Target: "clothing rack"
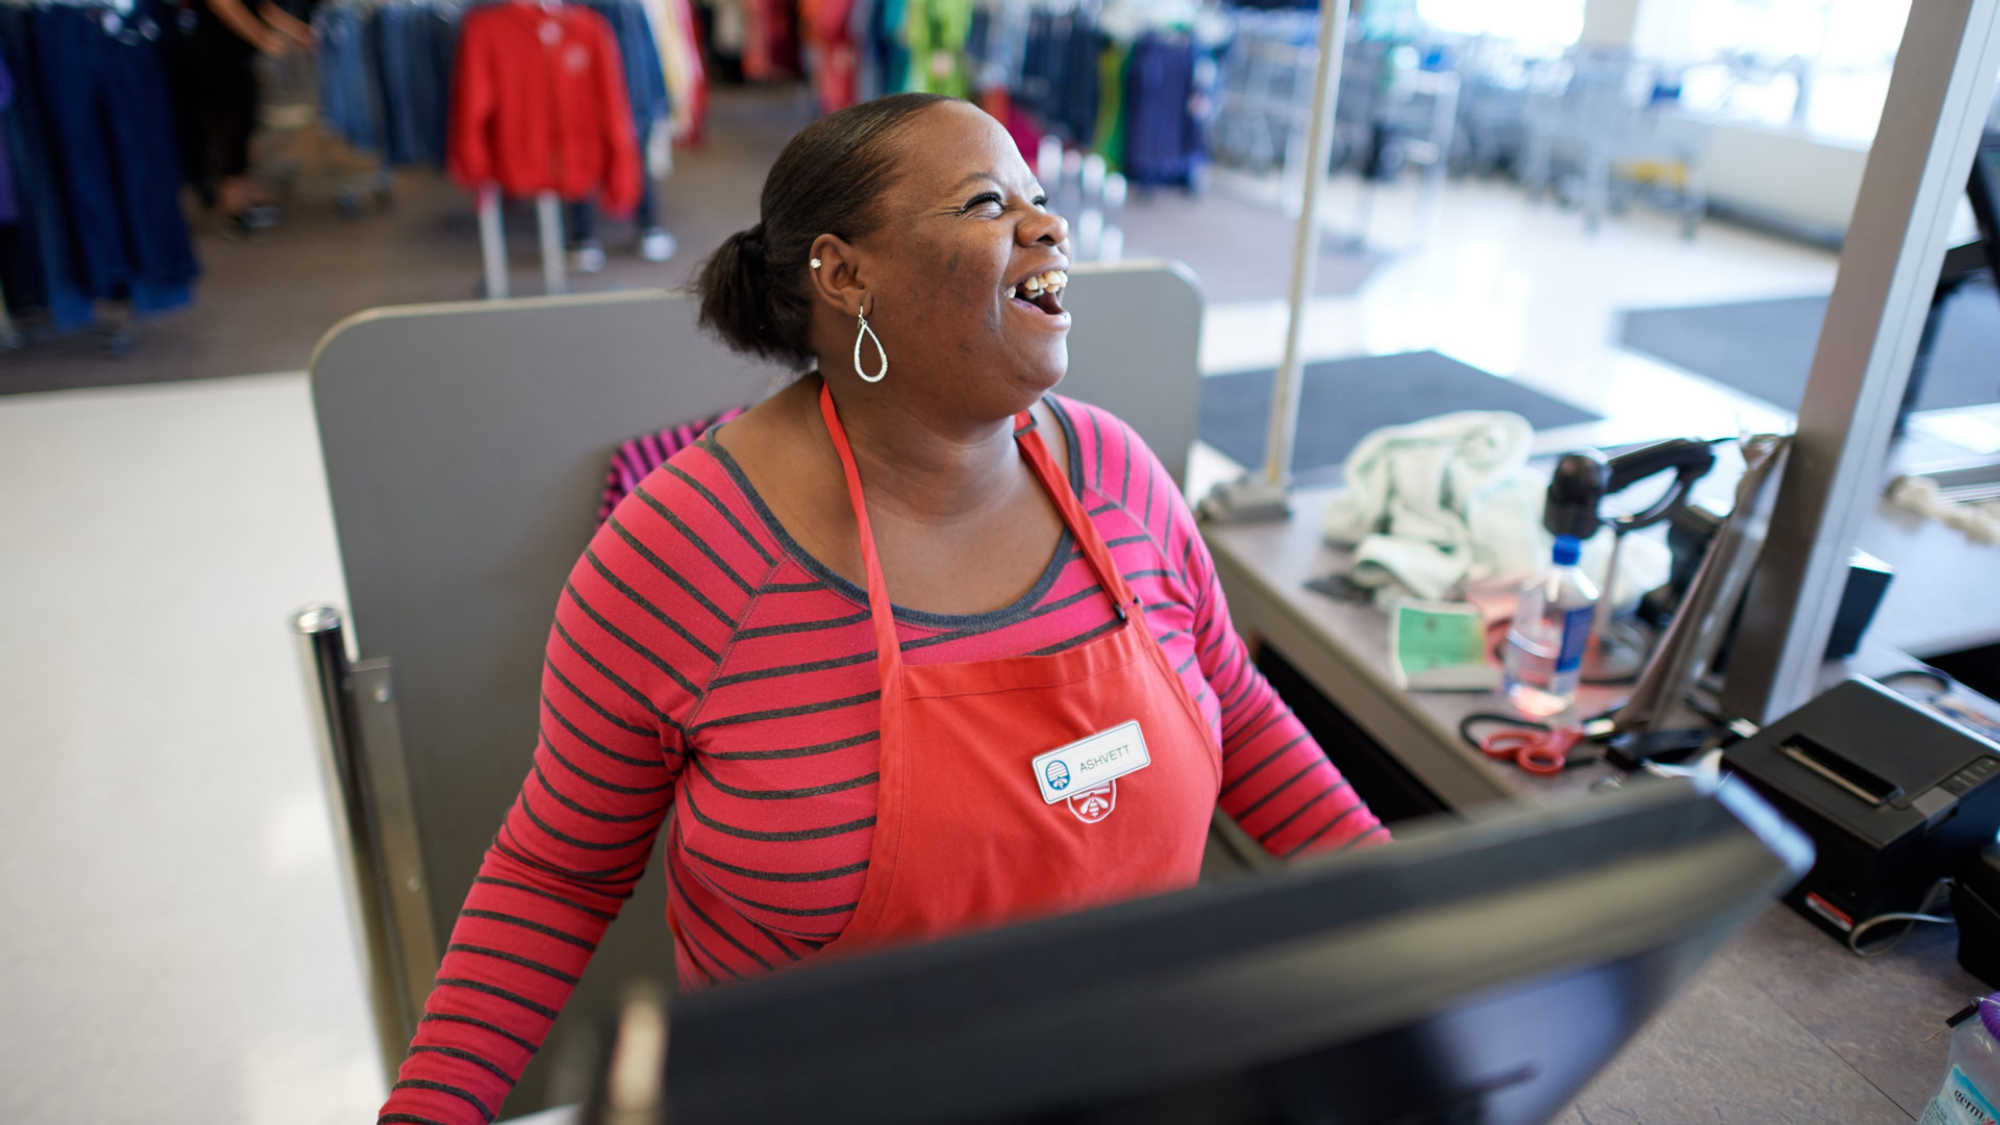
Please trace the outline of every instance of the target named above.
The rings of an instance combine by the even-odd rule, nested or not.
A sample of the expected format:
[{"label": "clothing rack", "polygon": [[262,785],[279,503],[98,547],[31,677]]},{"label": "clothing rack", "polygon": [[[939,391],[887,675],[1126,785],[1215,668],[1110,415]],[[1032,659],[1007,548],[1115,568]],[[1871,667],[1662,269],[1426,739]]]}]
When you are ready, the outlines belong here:
[{"label": "clothing rack", "polygon": [[[497,185],[480,189],[478,200],[478,217],[482,258],[483,296],[488,299],[503,299],[510,295],[501,195]],[[568,292],[567,275],[563,254],[564,247],[560,199],[554,191],[543,191],[536,196],[536,210],[545,293],[560,294]]]},{"label": "clothing rack", "polygon": [[[333,129],[357,149],[380,152],[385,165],[422,165],[446,169],[474,196],[480,239],[483,296],[497,299],[510,295],[504,236],[503,193],[534,198],[545,292],[562,293],[568,289],[563,199],[568,198],[572,223],[583,233],[595,223],[591,199],[557,183],[529,189],[517,178],[510,193],[499,183],[509,136],[490,113],[471,125],[461,118],[458,103],[464,95],[465,35],[479,9],[458,0],[333,0],[317,12],[314,24],[321,38],[321,111]],[[688,90],[700,79],[698,60],[670,6],[677,0],[592,0],[574,5],[544,0],[505,6],[555,15],[569,9],[593,11],[606,21],[615,49],[607,63],[623,77],[619,84],[636,127],[631,151],[645,153],[648,140],[670,141],[669,129],[696,129],[698,103],[671,120],[673,86]],[[654,261],[665,259],[657,250],[673,241],[646,216],[654,211],[658,176],[645,174],[641,163],[643,248]],[[469,128],[478,128],[482,157],[470,171],[456,160]],[[579,246],[577,269],[601,268],[601,249],[594,260]],[[593,33],[587,44],[595,65],[606,64]],[[662,153],[653,170],[663,176],[671,160]],[[488,57],[487,86],[506,80],[492,73]]]},{"label": "clothing rack", "polygon": [[[445,162],[453,178],[477,197],[484,295],[496,299],[509,295],[502,209],[502,195],[534,197],[545,293],[567,292],[563,200],[580,235],[576,267],[590,272],[602,267],[602,250],[591,238],[599,199],[614,210],[634,209],[641,228],[641,255],[657,262],[671,253],[672,239],[655,221],[656,172],[664,173],[671,160],[652,143],[669,139],[672,116],[669,62],[645,0],[590,0],[581,4],[544,0],[490,5],[469,11],[462,22],[452,74],[452,102]],[[549,79],[568,84],[568,95],[550,104],[523,104],[502,98],[498,92],[517,79],[519,66],[561,66]],[[531,34],[561,51],[521,51]],[[523,135],[544,149],[509,150]]]},{"label": "clothing rack", "polygon": [[[129,0],[7,0],[0,4],[0,53],[13,89],[10,110],[0,118],[9,176],[19,213],[15,237],[8,243],[13,284],[0,297],[0,348],[20,347],[31,338],[24,328],[64,335],[88,330],[101,336],[112,355],[129,351],[137,321],[190,304],[198,269],[179,195],[167,47],[172,28],[161,23],[152,7]],[[118,183],[138,185],[136,190],[118,191]]]}]

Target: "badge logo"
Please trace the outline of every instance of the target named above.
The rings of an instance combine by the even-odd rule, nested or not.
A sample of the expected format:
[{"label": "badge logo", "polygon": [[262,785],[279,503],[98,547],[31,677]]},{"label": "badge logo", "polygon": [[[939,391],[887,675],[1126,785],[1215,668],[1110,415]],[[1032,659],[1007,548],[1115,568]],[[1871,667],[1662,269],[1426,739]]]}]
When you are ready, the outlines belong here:
[{"label": "badge logo", "polygon": [[1108,785],[1089,790],[1070,796],[1067,800],[1070,811],[1083,823],[1097,823],[1108,817],[1116,807],[1116,784],[1115,780]]},{"label": "badge logo", "polygon": [[1046,766],[1045,775],[1050,789],[1060,791],[1067,788],[1071,781],[1070,771],[1066,763],[1060,760],[1052,760]]}]

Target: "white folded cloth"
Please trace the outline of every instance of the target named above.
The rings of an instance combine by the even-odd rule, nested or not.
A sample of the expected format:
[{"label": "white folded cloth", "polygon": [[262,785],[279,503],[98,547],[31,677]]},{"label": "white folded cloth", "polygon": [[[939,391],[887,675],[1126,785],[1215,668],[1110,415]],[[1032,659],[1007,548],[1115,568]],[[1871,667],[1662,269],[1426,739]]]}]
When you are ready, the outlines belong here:
[{"label": "white folded cloth", "polygon": [[1423,599],[1440,599],[1461,582],[1533,572],[1547,550],[1539,525],[1546,483],[1524,471],[1534,431],[1524,417],[1508,412],[1459,412],[1375,431],[1363,439],[1344,463],[1346,487],[1332,499],[1322,529],[1330,542],[1355,548],[1351,580],[1377,589],[1378,600],[1408,591]]}]

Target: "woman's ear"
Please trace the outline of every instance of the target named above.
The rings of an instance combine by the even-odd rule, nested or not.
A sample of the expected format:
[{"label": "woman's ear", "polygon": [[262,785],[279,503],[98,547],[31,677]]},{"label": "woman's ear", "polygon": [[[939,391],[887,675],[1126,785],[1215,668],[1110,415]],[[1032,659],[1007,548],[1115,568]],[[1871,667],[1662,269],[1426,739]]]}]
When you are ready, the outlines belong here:
[{"label": "woman's ear", "polygon": [[812,276],[812,289],[818,301],[849,317],[858,315],[867,299],[865,285],[861,277],[861,266],[857,249],[837,236],[822,234],[812,242],[809,266]]}]

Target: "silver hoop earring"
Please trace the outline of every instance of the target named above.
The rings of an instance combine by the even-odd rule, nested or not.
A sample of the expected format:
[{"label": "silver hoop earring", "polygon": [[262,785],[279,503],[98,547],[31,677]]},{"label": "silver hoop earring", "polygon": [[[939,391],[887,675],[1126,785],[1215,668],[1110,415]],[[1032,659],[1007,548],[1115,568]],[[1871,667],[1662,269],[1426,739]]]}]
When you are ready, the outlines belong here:
[{"label": "silver hoop earring", "polygon": [[[866,319],[865,307],[858,313],[859,327],[853,350],[853,366],[858,377],[868,383],[879,383],[887,374],[889,362],[879,337],[870,328]],[[864,368],[862,360],[862,343],[864,339],[871,341],[876,348],[880,359],[880,369],[871,376]]]}]

